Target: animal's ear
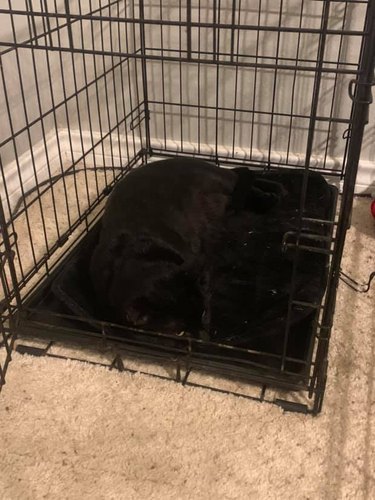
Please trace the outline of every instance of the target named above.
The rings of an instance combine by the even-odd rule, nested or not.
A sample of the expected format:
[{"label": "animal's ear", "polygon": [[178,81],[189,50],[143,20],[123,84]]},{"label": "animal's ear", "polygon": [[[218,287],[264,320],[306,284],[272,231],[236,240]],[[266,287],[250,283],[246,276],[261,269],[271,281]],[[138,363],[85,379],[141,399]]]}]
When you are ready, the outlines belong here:
[{"label": "animal's ear", "polygon": [[123,233],[118,233],[116,236],[108,245],[109,252],[115,259],[121,257],[124,253],[125,249],[130,247],[130,243],[128,235]]},{"label": "animal's ear", "polygon": [[127,245],[127,235],[119,234],[110,241],[100,241],[95,248],[92,255],[90,265],[90,275],[95,289],[98,294],[107,294],[113,275],[117,268],[119,263],[123,257],[124,251]]}]

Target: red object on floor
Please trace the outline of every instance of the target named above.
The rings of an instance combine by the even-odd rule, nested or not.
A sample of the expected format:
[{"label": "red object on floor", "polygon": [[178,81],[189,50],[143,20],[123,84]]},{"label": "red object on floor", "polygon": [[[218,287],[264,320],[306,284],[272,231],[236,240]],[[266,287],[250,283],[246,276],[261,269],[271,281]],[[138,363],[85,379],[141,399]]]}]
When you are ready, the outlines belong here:
[{"label": "red object on floor", "polygon": [[375,218],[375,200],[373,200],[371,204],[371,212],[373,217]]}]

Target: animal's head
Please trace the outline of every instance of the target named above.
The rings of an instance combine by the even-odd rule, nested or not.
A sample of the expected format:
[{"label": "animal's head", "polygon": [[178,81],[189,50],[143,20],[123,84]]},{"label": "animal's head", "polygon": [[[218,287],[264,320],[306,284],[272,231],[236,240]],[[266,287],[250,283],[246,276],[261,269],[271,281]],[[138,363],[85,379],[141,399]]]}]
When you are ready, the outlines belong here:
[{"label": "animal's head", "polygon": [[105,256],[100,255],[100,250],[96,250],[91,267],[91,273],[99,300],[104,299],[112,311],[116,322],[143,328],[160,329],[174,332],[186,327],[186,314],[193,315],[191,311],[187,313],[191,299],[192,278],[184,269],[184,260],[177,252],[161,243],[144,237],[133,238],[121,237]]}]

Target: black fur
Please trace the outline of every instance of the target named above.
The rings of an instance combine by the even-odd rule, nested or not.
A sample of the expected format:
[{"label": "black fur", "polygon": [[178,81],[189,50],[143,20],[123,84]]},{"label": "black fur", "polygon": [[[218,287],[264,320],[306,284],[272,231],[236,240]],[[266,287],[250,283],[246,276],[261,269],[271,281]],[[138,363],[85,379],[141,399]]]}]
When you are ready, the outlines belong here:
[{"label": "black fur", "polygon": [[108,201],[103,219],[100,240],[91,260],[90,273],[97,297],[110,310],[114,320],[123,324],[175,331],[186,328],[195,328],[199,325],[202,312],[198,283],[202,265],[202,248],[204,241],[223,215],[236,180],[235,174],[225,171],[203,161],[181,159],[162,161],[136,169],[116,186]]},{"label": "black fur", "polygon": [[116,186],[108,201],[103,219],[99,243],[93,253],[90,268],[91,277],[98,301],[110,312],[111,320],[124,324],[174,331],[185,329],[199,330],[203,319],[204,327],[208,328],[207,312],[209,308],[207,271],[210,258],[208,252],[220,229],[224,217],[229,212],[236,212],[256,206],[262,212],[271,208],[277,201],[277,195],[265,192],[254,184],[255,176],[251,171],[222,169],[204,161],[180,158],[157,162],[135,170]]}]

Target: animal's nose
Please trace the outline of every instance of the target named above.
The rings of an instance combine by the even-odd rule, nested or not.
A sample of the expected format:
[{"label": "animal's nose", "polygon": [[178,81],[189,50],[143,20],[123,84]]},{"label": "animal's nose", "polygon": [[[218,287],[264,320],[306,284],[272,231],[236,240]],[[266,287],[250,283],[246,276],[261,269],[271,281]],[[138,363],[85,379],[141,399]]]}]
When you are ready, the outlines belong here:
[{"label": "animal's nose", "polygon": [[126,312],[126,315],[127,321],[136,326],[141,326],[145,325],[148,321],[148,316],[144,314],[143,314],[137,309],[133,307],[129,307]]}]

